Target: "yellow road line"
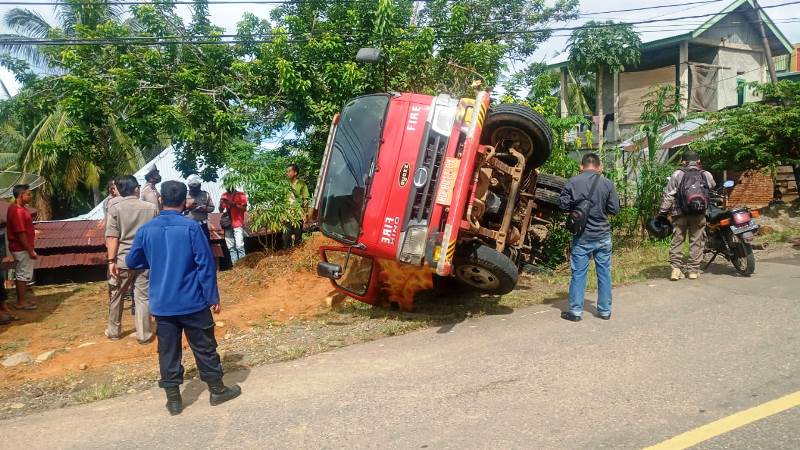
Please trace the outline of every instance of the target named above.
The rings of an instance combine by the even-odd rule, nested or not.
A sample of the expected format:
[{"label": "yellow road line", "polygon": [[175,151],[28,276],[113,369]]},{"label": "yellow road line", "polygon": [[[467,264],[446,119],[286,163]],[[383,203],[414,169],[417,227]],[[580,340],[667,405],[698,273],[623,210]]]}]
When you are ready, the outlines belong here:
[{"label": "yellow road line", "polygon": [[662,450],[685,449],[729,432],[741,427],[790,409],[800,405],[800,391],[794,393],[740,412],[692,430],[653,446],[647,448],[644,450]]}]

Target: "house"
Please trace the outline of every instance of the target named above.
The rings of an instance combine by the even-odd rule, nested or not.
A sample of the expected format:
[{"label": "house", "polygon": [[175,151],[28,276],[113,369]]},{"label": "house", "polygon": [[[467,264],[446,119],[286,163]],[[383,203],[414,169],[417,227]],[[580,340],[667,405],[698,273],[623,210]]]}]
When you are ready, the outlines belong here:
[{"label": "house", "polygon": [[[765,37],[780,79],[800,79],[796,72],[799,46],[791,44],[764,10],[758,11],[753,0],[736,0],[720,11],[717,1],[675,14],[682,17],[691,16],[703,21],[701,25],[692,25],[688,31],[674,32],[666,31],[650,32],[645,28],[640,29],[646,40],[642,46],[640,63],[635,67],[626,67],[621,72],[603,74],[603,108],[607,115],[594,118],[593,135],[597,138],[599,124],[604,124],[604,141],[621,146],[624,157],[642,149],[636,131],[648,94],[660,85],[673,85],[679,90],[684,101],[684,113],[716,111],[761,99],[747,87],[751,82],[769,82],[768,59],[764,44]],[[797,188],[791,181],[781,184],[788,168],[779,168],[774,180],[769,174],[758,172],[745,173],[721,172],[715,177],[737,180],[737,186],[733,194],[736,201],[758,207],[766,205],[772,197],[774,181],[788,199],[796,198]],[[681,122],[677,127],[667,127],[663,130],[664,140],[659,152],[665,156],[688,144],[696,137],[691,133],[698,125],[698,119]],[[551,68],[561,71],[561,113],[568,116],[568,55],[565,51],[549,64]],[[763,23],[764,37],[758,22]]]},{"label": "house", "polygon": [[[683,14],[702,17],[703,24],[686,32],[661,32],[656,34],[656,39],[643,43],[640,63],[635,67],[627,67],[621,72],[603,74],[603,110],[608,113],[602,120],[595,118],[595,124],[604,123],[604,133],[607,142],[617,143],[632,135],[640,120],[644,102],[649,92],[659,85],[669,84],[677,87],[685,100],[684,112],[715,111],[760,99],[746,87],[750,82],[765,82],[769,80],[767,58],[758,20],[763,22],[767,41],[774,59],[786,58],[796,51],[765,11],[757,12],[753,0],[736,0],[721,11],[716,10],[716,2]],[[561,70],[562,115],[568,115],[567,105],[568,65],[566,52],[550,63],[550,68]]]}]

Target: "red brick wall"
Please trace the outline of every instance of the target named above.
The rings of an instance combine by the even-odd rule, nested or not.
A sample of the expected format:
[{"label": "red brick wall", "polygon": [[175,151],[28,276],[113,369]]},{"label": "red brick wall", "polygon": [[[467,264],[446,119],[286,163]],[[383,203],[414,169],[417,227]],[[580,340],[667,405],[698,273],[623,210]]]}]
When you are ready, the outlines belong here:
[{"label": "red brick wall", "polygon": [[761,208],[768,205],[773,196],[774,184],[772,177],[769,173],[765,173],[761,171],[747,171],[733,178],[731,178],[732,173],[728,172],[729,179],[735,179],[736,185],[732,191],[729,198],[729,206],[745,205],[754,208]]}]

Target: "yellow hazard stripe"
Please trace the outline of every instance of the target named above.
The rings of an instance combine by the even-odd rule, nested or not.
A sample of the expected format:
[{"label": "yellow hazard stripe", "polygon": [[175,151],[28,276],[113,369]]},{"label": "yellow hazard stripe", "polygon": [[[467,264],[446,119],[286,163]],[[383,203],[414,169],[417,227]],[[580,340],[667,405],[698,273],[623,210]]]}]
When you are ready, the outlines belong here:
[{"label": "yellow hazard stripe", "polygon": [[485,120],[486,111],[484,108],[482,104],[479,106],[478,119],[478,125],[479,127],[483,127],[484,120]]}]

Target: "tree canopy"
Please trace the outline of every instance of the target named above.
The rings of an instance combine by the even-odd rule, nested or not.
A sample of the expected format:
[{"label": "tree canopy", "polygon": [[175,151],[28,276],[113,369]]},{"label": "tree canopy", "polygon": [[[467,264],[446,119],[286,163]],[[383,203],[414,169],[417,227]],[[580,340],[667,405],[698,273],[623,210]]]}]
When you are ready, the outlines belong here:
[{"label": "tree canopy", "polygon": [[782,81],[775,84],[752,85],[756,92],[762,95],[764,100],[760,102],[747,103],[741,107],[705,114],[707,121],[696,132],[703,137],[692,143],[694,149],[700,153],[704,163],[712,168],[721,170],[728,169],[762,169],[785,165],[800,167],[800,82]]},{"label": "tree canopy", "polygon": [[626,67],[638,65],[640,58],[641,39],[630,24],[607,21],[590,21],[573,32],[568,42],[570,69],[579,74],[590,73],[597,73],[599,68],[604,68],[613,71],[620,71]]},{"label": "tree canopy", "polygon": [[[223,165],[232,169],[229,181],[243,183],[253,198],[276,197],[260,222],[269,226],[298,215],[280,199],[286,158],[303,161],[310,186],[320,159],[331,118],[350,97],[383,90],[473,95],[472,81],[482,77],[488,87],[494,86],[509,61],[525,61],[550,34],[548,24],[576,17],[578,0],[480,0],[415,2],[408,0],[303,0],[281,4],[268,19],[245,13],[232,40],[212,23],[205,0],[194,1],[191,20],[182,19],[170,1],[131,5],[119,11],[103,0],[68,0],[57,5],[58,23],[49,24],[33,12],[17,9],[7,14],[6,21],[17,34],[0,36],[0,64],[12,70],[24,85],[17,96],[0,104],[0,151],[17,153],[17,167],[46,176],[58,215],[75,214],[98,200],[99,188],[116,175],[129,173],[170,144],[176,148],[179,169],[185,174],[195,172],[211,181]],[[366,65],[354,61],[360,47],[379,47],[385,56],[382,64]],[[19,36],[64,40],[62,45],[19,45]],[[262,144],[279,138],[283,143],[278,150],[267,152]],[[253,161],[272,166],[262,171]]]}]

